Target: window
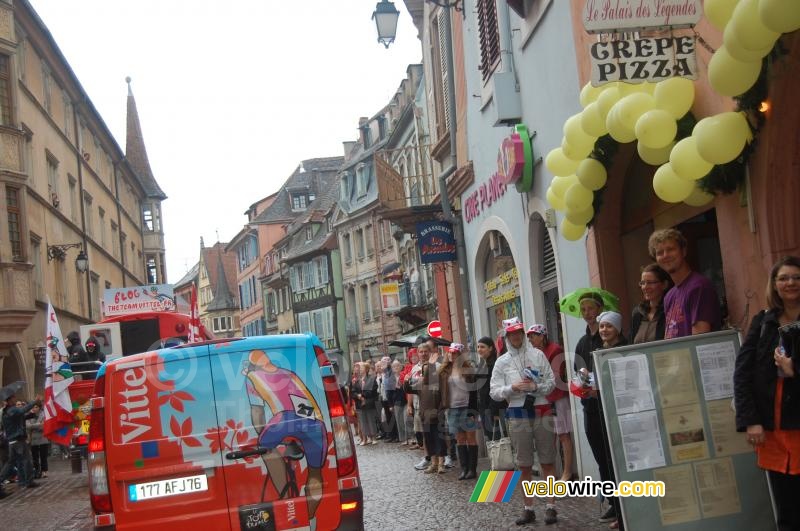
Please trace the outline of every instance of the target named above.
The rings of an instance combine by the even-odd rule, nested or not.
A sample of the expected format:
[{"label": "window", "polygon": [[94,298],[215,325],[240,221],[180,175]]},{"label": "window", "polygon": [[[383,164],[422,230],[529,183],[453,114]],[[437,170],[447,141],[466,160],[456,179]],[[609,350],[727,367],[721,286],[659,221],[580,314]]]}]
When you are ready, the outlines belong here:
[{"label": "window", "polygon": [[63,102],[64,116],[64,130],[65,134],[68,139],[72,140],[73,128],[73,118],[72,105],[68,95],[65,90],[62,95]]},{"label": "window", "polygon": [[67,301],[66,286],[66,261],[58,259],[52,262],[55,272],[55,300],[57,305],[63,308],[66,308]]},{"label": "window", "polygon": [[120,235],[121,250],[122,256],[121,255],[123,265],[127,264],[127,235],[123,232],[121,232]]},{"label": "window", "polygon": [[152,208],[150,204],[144,204],[143,207],[143,222],[145,231],[152,232],[154,229],[154,221]]},{"label": "window", "polygon": [[305,232],[305,240],[306,242],[310,242],[312,240],[313,236],[313,228],[311,227],[306,227]]},{"label": "window", "polygon": [[111,238],[112,254],[115,258],[119,258],[119,239],[118,226],[112,220],[111,225]]},{"label": "window", "polygon": [[364,237],[366,249],[366,253],[367,257],[372,257],[374,254],[374,238],[373,225],[371,224],[367,224],[364,230]]},{"label": "window", "polygon": [[42,265],[41,258],[41,249],[40,240],[37,238],[31,238],[30,245],[31,243],[31,252],[30,252],[33,265],[34,289],[34,295],[37,300],[40,300],[44,298]]},{"label": "window", "polygon": [[292,194],[291,196],[292,206],[292,210],[304,210],[307,205],[307,199],[306,195],[302,194]]},{"label": "window", "polygon": [[380,307],[381,309],[380,291],[379,286],[377,282],[372,282],[370,292],[371,290],[371,299],[372,317],[375,321],[380,318]]},{"label": "window", "polygon": [[386,118],[383,114],[377,117],[379,136],[379,140],[383,140],[386,136],[387,131],[386,130]]},{"label": "window", "polygon": [[51,113],[52,108],[52,104],[51,89],[52,81],[51,74],[48,67],[44,64],[42,64],[42,81],[43,95],[42,104],[48,114]]},{"label": "window", "polygon": [[57,208],[60,203],[58,181],[58,162],[49,151],[46,151],[46,156],[48,176],[48,185],[49,199],[53,206]]},{"label": "window", "polygon": [[232,330],[232,320],[230,316],[225,316],[221,317],[217,317],[213,318],[213,332],[219,332]]},{"label": "window", "polygon": [[370,318],[370,306],[369,287],[366,283],[360,286],[361,295],[360,298],[362,313],[362,318],[366,323]]},{"label": "window", "polygon": [[324,256],[315,259],[317,276],[317,286],[321,287],[327,285],[329,281],[327,262],[327,258]]},{"label": "window", "polygon": [[479,40],[481,56],[481,61],[479,66],[483,79],[487,80],[491,75],[500,58],[500,45],[497,14],[495,0],[479,0],[477,5],[478,17]]},{"label": "window", "polygon": [[160,203],[154,203],[152,213],[153,211],[153,231],[157,232],[161,232],[160,219]]},{"label": "window", "polygon": [[73,176],[69,175],[68,176],[69,193],[70,209],[70,216],[72,221],[77,224],[79,223],[79,208],[78,199],[77,182]]},{"label": "window", "polygon": [[92,220],[93,222],[92,203],[92,196],[86,192],[84,192],[84,197],[85,223],[86,225],[85,230],[88,235],[93,236],[94,234]]},{"label": "window", "polygon": [[145,263],[147,283],[150,284],[157,284],[157,265],[155,255],[146,255]]},{"label": "window", "polygon": [[17,39],[17,55],[18,79],[24,82],[26,81],[26,61],[28,44],[25,32],[21,28],[17,27],[16,29]]},{"label": "window", "polygon": [[346,265],[349,265],[352,261],[352,256],[351,239],[349,233],[344,233],[342,236],[342,251],[344,255],[344,260]]},{"label": "window", "polygon": [[368,173],[367,166],[361,162],[356,168],[356,175],[357,197],[362,197],[366,195],[368,186]]},{"label": "window", "polygon": [[99,233],[101,246],[105,248],[107,244],[105,234],[105,212],[103,208],[98,208],[99,220]]},{"label": "window", "polygon": [[8,55],[0,54],[0,124],[5,125],[12,125],[12,106],[11,93],[10,70],[10,59]]},{"label": "window", "polygon": [[21,237],[21,215],[20,192],[18,188],[6,186],[6,201],[10,248],[12,260],[16,261],[20,261],[24,260]]},{"label": "window", "polygon": [[348,183],[348,174],[343,174],[339,183],[340,189],[340,200],[345,201],[349,200]]},{"label": "window", "polygon": [[363,229],[360,228],[356,230],[355,236],[356,234],[355,241],[356,249],[359,260],[363,260],[366,251],[365,249],[365,245]]},{"label": "window", "polygon": [[99,318],[100,294],[99,281],[99,275],[93,272],[90,272],[90,293],[89,297],[91,302],[91,316],[92,320],[97,321]]}]

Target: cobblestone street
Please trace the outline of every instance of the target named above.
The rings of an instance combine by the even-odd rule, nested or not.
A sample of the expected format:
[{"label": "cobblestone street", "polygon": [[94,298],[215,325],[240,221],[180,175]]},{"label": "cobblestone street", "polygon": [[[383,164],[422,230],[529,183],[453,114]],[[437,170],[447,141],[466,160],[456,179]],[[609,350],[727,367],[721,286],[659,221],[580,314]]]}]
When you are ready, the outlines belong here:
[{"label": "cobblestone street", "polygon": [[[514,522],[520,513],[522,502],[521,485],[517,488],[511,503],[468,503],[476,481],[457,481],[458,470],[453,468],[445,475],[427,475],[413,468],[423,453],[397,444],[380,443],[372,446],[358,447],[359,466],[363,484],[365,511],[365,529],[382,531],[414,529],[518,529]],[[20,492],[15,484],[5,485],[11,495],[0,502],[0,519],[3,529],[40,531],[85,531],[92,530],[86,472],[72,475],[69,461],[52,458],[49,478],[39,480],[41,487]],[[594,498],[565,498],[558,502],[559,523],[547,527],[543,522],[543,505],[537,505],[537,522],[527,528],[535,527],[554,530],[589,529],[608,529],[607,525],[597,522],[601,507]],[[488,470],[488,460],[480,459],[478,470]]]},{"label": "cobblestone street", "polygon": [[[458,472],[456,468],[443,475],[427,475],[413,468],[423,453],[397,444],[381,443],[377,445],[358,447],[359,464],[363,485],[365,509],[365,530],[421,529],[520,529],[514,523],[522,508],[522,489],[519,485],[510,503],[468,503],[476,481],[458,481]],[[608,524],[599,523],[600,505],[594,498],[566,498],[558,501],[559,523],[547,527],[543,522],[544,504],[536,505],[537,522],[530,526],[553,530],[592,529],[608,529]],[[488,459],[481,459],[477,471],[488,470]]]}]

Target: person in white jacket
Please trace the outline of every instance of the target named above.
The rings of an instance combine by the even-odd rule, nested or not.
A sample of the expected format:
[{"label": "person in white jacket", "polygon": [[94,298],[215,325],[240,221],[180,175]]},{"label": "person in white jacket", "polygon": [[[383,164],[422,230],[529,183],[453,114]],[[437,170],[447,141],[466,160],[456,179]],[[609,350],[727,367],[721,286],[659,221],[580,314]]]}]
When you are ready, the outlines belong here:
[{"label": "person in white jacket", "polygon": [[[497,359],[490,382],[490,397],[495,400],[506,400],[509,406],[506,412],[509,434],[512,444],[516,451],[516,465],[520,472],[521,480],[531,480],[534,461],[534,442],[544,478],[555,475],[555,437],[551,422],[546,417],[551,415],[551,406],[546,397],[555,388],[555,378],[549,362],[542,351],[533,347],[527,340],[523,323],[517,317],[503,321],[508,351]],[[523,497],[524,513],[516,522],[517,526],[535,522],[533,498]],[[551,524],[557,521],[555,499],[551,497],[545,505],[545,524]],[[531,400],[526,400],[527,395],[533,395],[533,408],[529,408]]]}]

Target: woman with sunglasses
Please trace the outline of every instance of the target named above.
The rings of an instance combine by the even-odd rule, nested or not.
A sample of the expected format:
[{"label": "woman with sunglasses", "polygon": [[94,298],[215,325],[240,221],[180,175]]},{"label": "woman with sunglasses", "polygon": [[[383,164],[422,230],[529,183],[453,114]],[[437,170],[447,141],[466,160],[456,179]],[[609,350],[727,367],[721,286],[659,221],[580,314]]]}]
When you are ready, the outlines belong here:
[{"label": "woman with sunglasses", "polygon": [[655,262],[643,267],[639,284],[643,295],[643,301],[635,307],[632,313],[630,333],[631,342],[635,344],[664,339],[665,331],[665,316],[663,303],[664,295],[672,286],[672,282],[668,273]]}]

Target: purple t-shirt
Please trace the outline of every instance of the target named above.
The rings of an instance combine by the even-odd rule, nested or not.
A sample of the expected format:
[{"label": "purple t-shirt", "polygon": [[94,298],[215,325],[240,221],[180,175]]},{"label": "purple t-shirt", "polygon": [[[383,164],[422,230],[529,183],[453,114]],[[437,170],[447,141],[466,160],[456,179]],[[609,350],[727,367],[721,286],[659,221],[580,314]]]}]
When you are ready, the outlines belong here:
[{"label": "purple t-shirt", "polygon": [[665,321],[665,339],[689,336],[692,334],[692,326],[699,321],[709,322],[712,331],[719,330],[721,323],[720,303],[715,289],[710,280],[701,274],[693,271],[680,285],[676,285],[666,293],[664,299]]}]

